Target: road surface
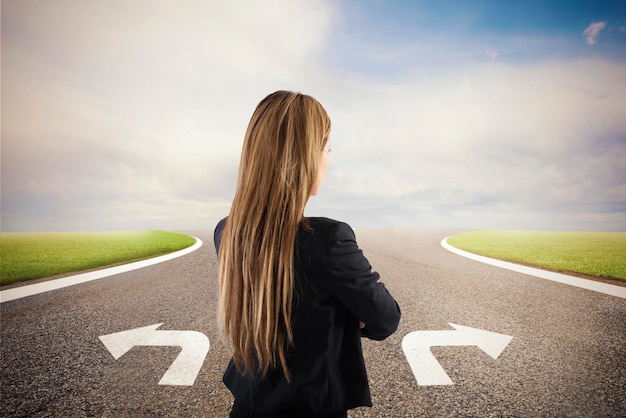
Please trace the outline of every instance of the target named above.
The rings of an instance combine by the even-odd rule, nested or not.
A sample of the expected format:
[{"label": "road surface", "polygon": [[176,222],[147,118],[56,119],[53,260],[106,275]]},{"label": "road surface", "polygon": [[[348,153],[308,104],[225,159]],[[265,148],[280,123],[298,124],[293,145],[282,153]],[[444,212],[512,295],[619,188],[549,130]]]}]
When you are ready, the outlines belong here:
[{"label": "road surface", "polygon": [[[479,263],[444,250],[439,241],[458,230],[356,231],[359,244],[402,308],[403,316],[398,331],[384,342],[363,341],[374,407],[351,410],[349,417],[486,416],[536,417],[541,416],[626,416],[626,299],[578,288]],[[174,260],[117,275],[1,304],[1,416],[182,416],[226,417],[233,399],[220,380],[230,354],[216,327],[217,264],[210,231],[189,231],[205,243],[200,249]],[[481,338],[459,332],[468,328],[501,334],[497,348],[482,347]],[[131,338],[110,335],[140,328]],[[122,348],[124,338],[137,339]],[[411,361],[426,370],[412,370]],[[169,341],[187,347],[168,346]]]}]

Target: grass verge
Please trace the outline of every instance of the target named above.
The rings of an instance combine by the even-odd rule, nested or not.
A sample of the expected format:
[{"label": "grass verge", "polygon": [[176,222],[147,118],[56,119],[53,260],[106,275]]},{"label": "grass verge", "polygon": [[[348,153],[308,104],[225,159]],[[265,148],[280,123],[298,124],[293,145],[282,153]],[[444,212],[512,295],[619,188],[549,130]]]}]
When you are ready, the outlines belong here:
[{"label": "grass verge", "polygon": [[24,280],[54,276],[59,274],[83,271],[117,265],[140,260],[176,251],[193,245],[196,241],[192,236],[164,231],[129,231],[125,232],[84,232],[50,233],[0,233],[0,286]]},{"label": "grass verge", "polygon": [[448,243],[457,248],[473,253],[493,258],[535,266],[557,271],[579,273],[602,278],[613,278],[626,281],[626,232],[574,232],[481,230],[464,233],[453,236],[448,239]]}]

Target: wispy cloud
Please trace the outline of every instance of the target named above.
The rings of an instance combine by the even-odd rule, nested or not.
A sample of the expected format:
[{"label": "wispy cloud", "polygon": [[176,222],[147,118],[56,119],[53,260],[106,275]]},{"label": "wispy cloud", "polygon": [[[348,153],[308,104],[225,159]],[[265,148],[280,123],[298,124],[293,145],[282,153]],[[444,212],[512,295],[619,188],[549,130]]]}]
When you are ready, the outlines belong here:
[{"label": "wispy cloud", "polygon": [[604,21],[599,22],[593,22],[584,30],[583,35],[586,36],[588,46],[589,45],[595,45],[595,39],[606,26],[608,22]]},{"label": "wispy cloud", "polygon": [[499,52],[496,50],[491,49],[487,49],[485,52],[486,55],[492,60],[496,59],[499,55]]}]

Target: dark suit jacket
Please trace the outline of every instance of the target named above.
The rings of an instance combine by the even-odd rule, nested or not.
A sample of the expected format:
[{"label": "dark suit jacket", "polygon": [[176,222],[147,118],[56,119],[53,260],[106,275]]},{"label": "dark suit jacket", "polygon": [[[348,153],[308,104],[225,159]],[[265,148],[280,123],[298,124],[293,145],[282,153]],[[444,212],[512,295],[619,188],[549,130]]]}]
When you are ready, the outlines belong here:
[{"label": "dark suit jacket", "polygon": [[[357,245],[353,230],[347,224],[325,218],[308,218],[312,231],[300,227],[296,244],[294,310],[292,316],[294,345],[287,351],[291,382],[286,381],[280,368],[270,371],[264,379],[250,374],[241,375],[231,361],[222,379],[238,402],[258,411],[311,411],[325,413],[344,411],[359,406],[371,406],[370,392],[361,347],[361,336],[377,340],[385,339],[395,331],[400,319],[400,309],[366,259]],[[225,220],[221,220],[215,231],[215,244],[218,252]],[[367,326],[360,330],[358,321],[363,321]]]}]

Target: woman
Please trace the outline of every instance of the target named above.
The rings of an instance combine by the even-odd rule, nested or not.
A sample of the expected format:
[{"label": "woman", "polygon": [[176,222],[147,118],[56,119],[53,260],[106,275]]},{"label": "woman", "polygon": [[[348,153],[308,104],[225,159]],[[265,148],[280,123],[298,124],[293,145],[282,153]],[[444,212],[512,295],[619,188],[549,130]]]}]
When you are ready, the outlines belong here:
[{"label": "woman", "polygon": [[353,231],[347,224],[325,218],[306,218],[303,211],[310,196],[317,194],[326,172],[329,151],[331,122],[323,107],[311,96],[280,90],[262,99],[252,116],[244,140],[236,191],[229,216],[218,224],[215,231],[215,243],[219,256],[219,322],[233,351],[233,356],[222,379],[235,398],[231,417],[345,417],[347,409],[372,404],[361,347],[360,336],[382,341],[396,330],[400,317],[400,309],[357,246]]}]

